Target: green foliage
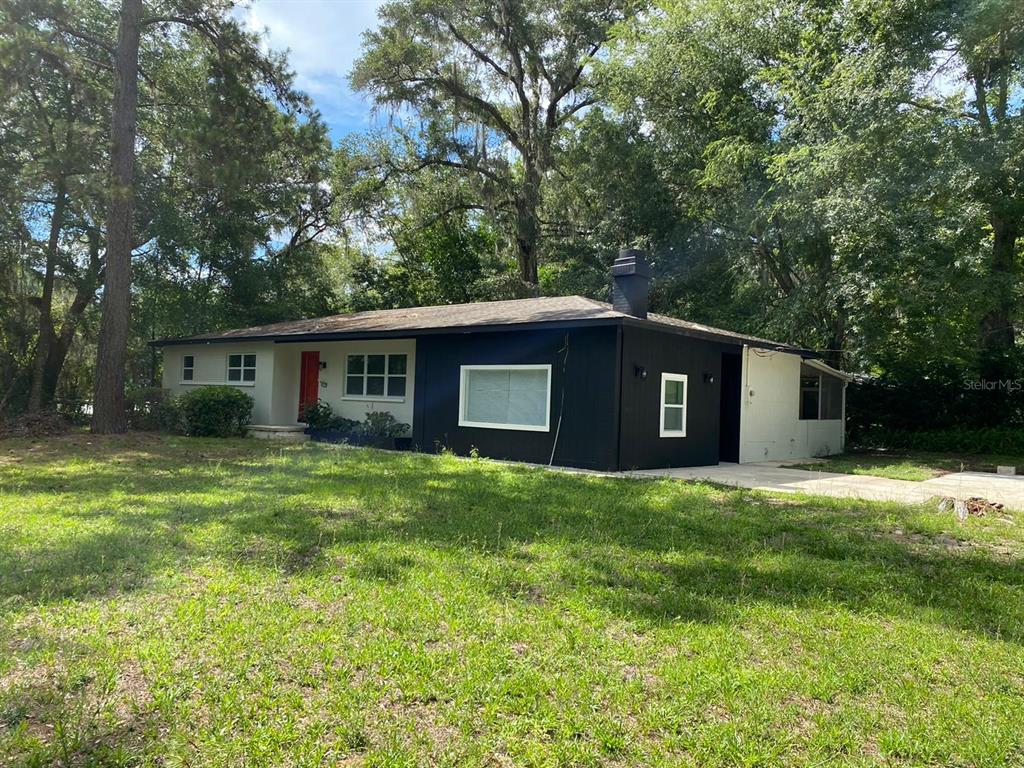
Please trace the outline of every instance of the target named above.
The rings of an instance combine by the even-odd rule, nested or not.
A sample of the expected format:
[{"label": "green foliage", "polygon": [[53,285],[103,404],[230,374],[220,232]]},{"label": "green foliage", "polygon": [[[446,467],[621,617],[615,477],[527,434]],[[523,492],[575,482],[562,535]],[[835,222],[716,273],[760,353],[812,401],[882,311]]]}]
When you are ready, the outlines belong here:
[{"label": "green foliage", "polygon": [[359,422],[336,415],[329,403],[321,399],[314,404],[306,406],[301,417],[302,421],[310,428],[316,430],[333,430],[349,434]]},{"label": "green foliage", "polygon": [[234,387],[226,386],[203,386],[191,390],[177,397],[177,406],[180,411],[182,428],[185,434],[195,437],[229,437],[243,434],[249,421],[254,402],[250,395]]},{"label": "green foliage", "polygon": [[179,409],[169,391],[158,387],[145,387],[126,391],[128,424],[132,430],[152,431],[160,430],[171,431],[176,431]]},{"label": "green foliage", "polygon": [[[285,58],[266,51],[259,36],[246,30],[230,0],[199,3],[174,1],[147,9],[152,15],[183,20],[146,23],[142,39],[135,231],[129,382],[141,387],[158,379],[158,359],[145,343],[156,337],[331,313],[338,306],[337,248],[322,238],[334,197],[327,182],[332,146],[324,124],[306,96],[296,89]],[[0,6],[0,111],[5,116],[0,127],[0,410],[23,410],[35,381],[42,379],[43,401],[78,399],[91,391],[97,320],[96,297],[104,267],[112,92],[112,61],[118,18],[115,7],[97,0],[74,0],[59,3],[14,1]]]},{"label": "green foliage", "polygon": [[383,259],[367,254],[353,263],[349,276],[355,292],[350,302],[351,310],[363,310],[469,302],[487,298],[496,298],[485,279],[497,270],[490,264],[494,251],[494,237],[486,225],[475,225],[452,217],[423,228],[411,224],[396,235],[397,253],[393,258]]},{"label": "green foliage", "polygon": [[398,421],[389,411],[374,411],[366,413],[366,419],[354,428],[353,435],[357,440],[362,439],[366,440],[391,439],[406,436],[411,432],[410,425]]},{"label": "green foliage", "polygon": [[569,4],[539,0],[497,4],[481,0],[453,3],[448,0],[390,1],[379,9],[380,26],[365,33],[363,53],[350,74],[353,86],[372,96],[378,105],[411,110],[413,115],[396,140],[378,147],[374,176],[380,180],[377,198],[387,195],[386,187],[393,182],[414,187],[423,183],[440,194],[435,211],[485,211],[505,234],[506,258],[516,263],[523,290],[536,291],[540,253],[546,237],[540,211],[548,183],[558,167],[562,141],[570,132],[577,115],[596,100],[591,67],[614,25],[639,5],[631,0],[577,0]]},{"label": "green foliage", "polygon": [[892,450],[912,450],[919,451],[1009,455],[1024,456],[1024,427],[1011,427],[970,428],[958,427],[937,430],[933,429],[891,429],[879,428],[866,430],[858,439],[858,445],[868,448],[882,448]]}]

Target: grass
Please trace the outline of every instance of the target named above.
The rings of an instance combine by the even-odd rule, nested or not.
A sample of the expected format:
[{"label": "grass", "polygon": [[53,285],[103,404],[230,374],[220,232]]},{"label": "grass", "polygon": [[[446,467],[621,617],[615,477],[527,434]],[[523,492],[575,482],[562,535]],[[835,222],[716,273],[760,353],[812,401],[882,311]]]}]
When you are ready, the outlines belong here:
[{"label": "grass", "polygon": [[1024,457],[980,454],[966,454],[960,455],[944,453],[872,451],[862,451],[834,456],[820,462],[787,465],[792,468],[848,474],[871,475],[899,480],[922,481],[953,472],[968,471],[995,472],[997,465],[1006,465],[1024,468]]},{"label": "grass", "polygon": [[318,446],[274,447],[258,441],[80,437],[0,443],[0,765],[379,766],[719,766],[1020,765],[1024,760],[1024,528],[1019,517],[972,518],[962,525],[933,509],[761,494],[689,484],[577,476],[481,461]]}]

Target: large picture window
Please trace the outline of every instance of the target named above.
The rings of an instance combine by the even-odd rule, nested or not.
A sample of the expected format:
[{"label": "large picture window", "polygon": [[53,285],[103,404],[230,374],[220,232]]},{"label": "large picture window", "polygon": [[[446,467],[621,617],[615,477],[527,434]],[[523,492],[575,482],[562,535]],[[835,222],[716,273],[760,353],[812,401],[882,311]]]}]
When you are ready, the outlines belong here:
[{"label": "large picture window", "polygon": [[228,356],[227,379],[229,383],[240,384],[253,384],[256,379],[256,354],[232,354]]},{"label": "large picture window", "polygon": [[351,354],[347,356],[346,367],[345,397],[364,399],[401,399],[405,397],[407,389],[407,354]]},{"label": "large picture window", "polygon": [[688,378],[685,374],[662,373],[661,384],[660,437],[686,437],[687,410],[687,392]]},{"label": "large picture window", "polygon": [[476,366],[461,366],[459,426],[532,431],[549,431],[551,380],[551,365],[480,365]]}]

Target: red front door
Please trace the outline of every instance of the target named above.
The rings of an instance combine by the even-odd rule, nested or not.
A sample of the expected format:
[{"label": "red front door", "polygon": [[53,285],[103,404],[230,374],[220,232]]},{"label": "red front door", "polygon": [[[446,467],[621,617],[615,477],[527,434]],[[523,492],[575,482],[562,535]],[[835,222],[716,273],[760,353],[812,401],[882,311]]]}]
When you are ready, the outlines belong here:
[{"label": "red front door", "polygon": [[301,356],[299,404],[299,421],[303,419],[305,409],[307,405],[313,405],[317,403],[319,395],[319,372],[320,366],[319,351],[302,351]]}]

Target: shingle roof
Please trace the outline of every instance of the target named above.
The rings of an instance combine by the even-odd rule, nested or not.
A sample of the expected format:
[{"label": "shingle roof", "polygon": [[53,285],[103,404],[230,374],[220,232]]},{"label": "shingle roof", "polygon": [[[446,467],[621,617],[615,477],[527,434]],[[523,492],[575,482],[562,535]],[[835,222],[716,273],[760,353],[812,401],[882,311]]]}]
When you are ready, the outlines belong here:
[{"label": "shingle roof", "polygon": [[579,324],[623,321],[667,328],[692,336],[808,354],[806,350],[791,345],[737,333],[658,314],[649,314],[645,321],[615,310],[609,304],[578,296],[567,296],[470,303],[360,312],[304,320],[290,321],[179,338],[162,339],[153,343],[160,345],[183,343],[209,343],[239,340],[297,341],[306,337],[318,338],[375,335],[394,335],[401,332],[431,331],[531,325],[547,323]]}]

